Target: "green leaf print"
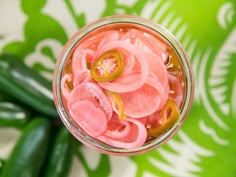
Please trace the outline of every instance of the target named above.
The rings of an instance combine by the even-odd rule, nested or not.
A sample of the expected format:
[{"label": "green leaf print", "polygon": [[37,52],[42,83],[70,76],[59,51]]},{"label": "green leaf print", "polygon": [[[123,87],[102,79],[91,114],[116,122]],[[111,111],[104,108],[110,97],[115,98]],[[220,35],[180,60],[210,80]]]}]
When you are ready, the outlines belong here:
[{"label": "green leaf print", "polygon": [[32,0],[22,0],[21,3],[22,9],[27,17],[26,23],[24,25],[24,40],[22,41],[14,41],[8,44],[3,48],[3,52],[12,53],[16,55],[22,59],[28,54],[33,51],[37,43],[46,38],[49,38],[54,39],[58,41],[62,44],[66,42],[68,38],[62,26],[54,19],[48,15],[44,14],[42,11],[43,8],[46,3],[46,0],[30,1]]},{"label": "green leaf print", "polygon": [[[180,40],[186,49],[191,59],[196,77],[196,93],[201,92],[195,100],[189,116],[180,132],[171,140],[165,145],[145,155],[131,158],[138,164],[137,176],[142,176],[147,172],[161,176],[199,176],[203,177],[216,176],[234,177],[235,171],[232,154],[236,153],[236,147],[232,137],[236,133],[234,128],[236,117],[229,109],[227,115],[222,111],[222,107],[226,109],[224,103],[230,110],[235,102],[235,74],[234,69],[236,65],[234,60],[236,51],[235,47],[235,40],[229,44],[225,42],[228,38],[232,40],[235,36],[230,35],[235,27],[235,23],[228,23],[227,28],[222,28],[219,24],[217,17],[218,11],[225,5],[224,1],[219,1],[212,3],[204,1],[184,1],[185,6],[178,5],[179,1],[171,2],[158,1],[155,8],[150,14],[150,18],[166,27]],[[226,44],[228,48],[227,61],[223,62],[217,57]],[[219,64],[223,74],[221,76],[213,73],[217,66]],[[213,90],[221,91],[218,99],[212,95],[212,91],[216,94]],[[220,168],[214,168],[218,160],[221,162]],[[187,142],[183,140],[187,138],[191,145],[188,150]],[[185,157],[185,164],[178,163]],[[211,5],[211,13],[209,13],[208,5]],[[218,120],[214,120],[214,115],[217,115]],[[181,149],[185,149],[186,152],[181,152]],[[201,8],[201,14],[197,13]],[[189,152],[191,156],[186,156]],[[220,70],[214,72],[220,73]],[[142,161],[146,162],[144,166]]]},{"label": "green leaf print", "polygon": [[[125,4],[121,3],[120,4],[118,0],[106,0],[106,7],[104,11],[103,12],[102,16],[108,16],[118,14],[127,14],[140,15],[142,11],[145,6],[145,4],[149,1],[137,0],[132,2],[134,3]],[[125,2],[128,3],[128,1]],[[153,0],[149,0],[151,1]]]},{"label": "green leaf print", "polygon": [[[206,60],[201,62],[204,67],[204,74],[200,77],[208,78],[210,79],[199,79],[203,82],[204,88],[202,95],[202,105],[204,109],[207,114],[203,117],[201,129],[206,135],[211,137],[212,139],[203,143],[207,147],[211,147],[212,151],[214,151],[214,156],[209,158],[203,157],[201,164],[204,168],[203,173],[202,171],[201,176],[206,177],[211,175],[220,176],[234,177],[236,171],[234,165],[235,160],[233,155],[236,151],[236,144],[234,140],[234,136],[236,132],[234,126],[236,123],[236,114],[233,113],[234,108],[233,103],[236,97],[235,94],[235,88],[236,78],[234,69],[236,66],[235,58],[236,56],[235,38],[235,34],[236,29],[234,28],[227,38],[223,42],[220,49],[214,56],[214,62],[209,64]],[[215,162],[220,161],[220,166],[213,170],[209,171],[206,167],[210,167],[214,168],[214,163]]]},{"label": "green leaf print", "polygon": [[[39,71],[46,77],[51,80],[52,78],[54,65],[59,54],[63,46],[66,42],[70,36],[67,35],[63,26],[55,19],[43,11],[47,4],[47,0],[32,1],[28,0],[21,0],[21,6],[22,10],[27,17],[27,19],[23,27],[24,33],[24,39],[20,41],[13,41],[7,44],[3,47],[2,52],[11,53],[17,55],[20,59],[25,60],[25,62],[33,68]],[[79,28],[85,25],[84,13],[79,15],[80,16],[76,16],[71,3],[69,0],[65,0],[65,6],[74,19],[74,23],[75,22]],[[38,49],[41,45],[42,49]],[[58,47],[59,43],[61,45]]]},{"label": "green leaf print", "polygon": [[73,18],[76,23],[77,27],[80,28],[84,26],[86,24],[85,15],[82,13],[78,15],[77,14],[73,8],[73,6],[71,2],[71,0],[65,0],[66,6],[68,7],[69,11],[71,14]]},{"label": "green leaf print", "polygon": [[[88,164],[90,163],[86,161],[86,153],[82,153],[86,151],[83,151],[85,147],[81,147],[76,149],[76,154],[77,158],[80,162],[84,169],[88,175],[89,177],[93,177],[101,175],[104,177],[110,176],[109,175],[111,170],[110,167],[109,156],[108,156],[104,154],[98,154],[99,161],[98,165],[94,168],[91,168],[91,164]],[[93,161],[95,160],[94,158]]]}]

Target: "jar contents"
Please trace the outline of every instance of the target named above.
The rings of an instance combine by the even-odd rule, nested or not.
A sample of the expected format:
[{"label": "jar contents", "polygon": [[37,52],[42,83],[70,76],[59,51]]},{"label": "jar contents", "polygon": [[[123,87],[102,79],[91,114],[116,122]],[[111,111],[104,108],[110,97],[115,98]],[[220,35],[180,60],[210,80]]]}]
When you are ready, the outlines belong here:
[{"label": "jar contents", "polygon": [[61,89],[63,98],[63,102],[74,124],[85,133],[97,140],[113,147],[128,149],[136,149],[153,140],[165,133],[176,124],[180,116],[181,108],[184,98],[185,86],[183,73],[180,61],[175,51],[164,38],[160,37],[149,29],[144,29],[134,26],[117,24],[108,29],[104,27],[87,35],[78,42],[71,53],[64,68],[61,83]]}]

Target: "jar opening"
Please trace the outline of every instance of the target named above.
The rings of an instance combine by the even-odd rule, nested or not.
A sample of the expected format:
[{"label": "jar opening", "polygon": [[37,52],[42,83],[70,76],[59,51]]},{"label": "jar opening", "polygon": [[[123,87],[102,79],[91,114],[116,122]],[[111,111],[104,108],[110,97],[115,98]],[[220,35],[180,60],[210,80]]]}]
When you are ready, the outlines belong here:
[{"label": "jar opening", "polygon": [[193,76],[187,55],[179,43],[172,34],[162,27],[147,20],[140,17],[130,16],[122,16],[118,15],[101,19],[83,28],[71,38],[65,46],[57,62],[54,80],[54,96],[56,105],[61,118],[64,123],[74,136],[88,146],[104,153],[115,155],[132,155],[146,152],[163,144],[173,136],[181,126],[185,120],[192,103],[193,95]]}]

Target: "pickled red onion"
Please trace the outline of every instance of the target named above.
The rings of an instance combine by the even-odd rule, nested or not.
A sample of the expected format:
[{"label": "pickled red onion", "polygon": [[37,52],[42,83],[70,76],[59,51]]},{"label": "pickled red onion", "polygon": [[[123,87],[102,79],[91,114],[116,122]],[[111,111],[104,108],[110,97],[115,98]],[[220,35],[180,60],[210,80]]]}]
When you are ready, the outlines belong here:
[{"label": "pickled red onion", "polygon": [[[85,82],[78,85],[72,90],[70,95],[68,99],[68,109],[70,109],[75,102],[79,101],[88,100],[93,103],[96,107],[101,108],[106,114],[108,120],[111,118],[112,114],[112,107],[107,97],[100,87],[99,87],[94,83],[89,82]],[[87,113],[85,112],[84,112],[85,114]]]},{"label": "pickled red onion", "polygon": [[147,84],[144,84],[142,87],[136,90],[131,92],[119,94],[123,102],[124,106],[124,111],[126,115],[132,118],[142,118],[151,114],[155,112],[159,107],[161,102],[160,98],[160,94],[158,90],[157,90],[153,87]]},{"label": "pickled red onion", "polygon": [[107,135],[106,132],[105,132],[103,136],[101,136],[97,137],[97,139],[105,143],[114,147],[122,148],[127,149],[135,149],[140,147],[145,143],[147,136],[147,132],[145,126],[139,121],[131,118],[127,118],[125,121],[130,124],[131,128],[131,130],[128,135],[124,137],[120,137],[118,136],[113,138]]},{"label": "pickled red onion", "polygon": [[81,100],[74,102],[71,106],[69,110],[71,116],[76,123],[88,134],[93,137],[96,137],[101,135],[106,131],[107,127],[107,120],[108,122],[106,115],[102,109],[98,108],[95,104],[90,101],[86,100]]},{"label": "pickled red onion", "polygon": [[62,77],[61,82],[61,90],[62,94],[66,100],[69,96],[71,91],[70,89],[69,89],[67,84],[65,83],[68,81],[72,82],[70,81],[74,80],[71,78],[73,77],[72,74],[66,74]]},{"label": "pickled red onion", "polygon": [[[128,29],[123,31],[115,30],[110,30],[96,34],[92,37],[84,38],[80,44],[76,48],[73,54],[72,61],[72,72],[69,77],[66,73],[61,80],[61,88],[64,96],[67,102],[66,104],[72,118],[87,134],[107,144],[118,148],[133,149],[138,148],[144,144],[147,139],[147,128],[148,124],[153,123],[156,125],[160,123],[158,118],[159,112],[165,104],[169,97],[173,97],[179,106],[183,98],[182,89],[176,91],[180,96],[173,94],[169,92],[173,85],[178,88],[181,84],[177,82],[175,76],[169,76],[164,62],[168,53],[167,45],[150,34],[146,32],[135,29]],[[114,51],[121,54],[124,68],[119,76],[113,80],[105,81],[102,82],[91,77],[91,68],[101,55],[109,51]],[[107,92],[113,92],[120,99],[114,100],[110,99]],[[72,78],[73,88],[69,89],[65,83]],[[118,118],[119,114],[124,115],[122,120]]]}]

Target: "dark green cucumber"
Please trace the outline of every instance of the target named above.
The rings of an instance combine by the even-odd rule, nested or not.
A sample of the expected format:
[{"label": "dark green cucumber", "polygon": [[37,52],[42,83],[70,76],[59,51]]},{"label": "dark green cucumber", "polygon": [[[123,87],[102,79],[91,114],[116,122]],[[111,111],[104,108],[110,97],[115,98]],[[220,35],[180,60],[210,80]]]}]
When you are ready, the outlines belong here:
[{"label": "dark green cucumber", "polygon": [[18,127],[22,126],[26,123],[28,122],[29,118],[29,113],[27,110],[20,106],[15,103],[8,101],[1,101],[0,99],[0,127]]},{"label": "dark green cucumber", "polygon": [[4,165],[5,161],[2,159],[0,159],[0,174],[1,176],[2,169]]},{"label": "dark green cucumber", "polygon": [[18,140],[9,158],[4,165],[3,169],[2,170],[1,177],[37,177],[40,171],[45,159],[50,139],[50,129],[51,125],[48,119],[40,118],[33,118],[26,126],[23,130],[22,135]]},{"label": "dark green cucumber", "polygon": [[47,163],[45,174],[44,172],[44,177],[67,177],[69,173],[72,162],[73,150],[72,136],[70,132],[64,127],[61,127],[56,136],[56,138],[54,144],[52,148],[52,153],[50,154],[48,164]]},{"label": "dark green cucumber", "polygon": [[22,102],[36,110],[48,116],[58,117],[58,116],[53,99],[52,88],[52,83],[44,78],[37,72],[23,63],[21,60],[14,56],[6,54],[2,54],[0,57],[0,89],[14,98]]},{"label": "dark green cucumber", "polygon": [[11,99],[6,93],[1,90],[1,86],[0,88],[0,101],[12,101],[12,97]]}]

